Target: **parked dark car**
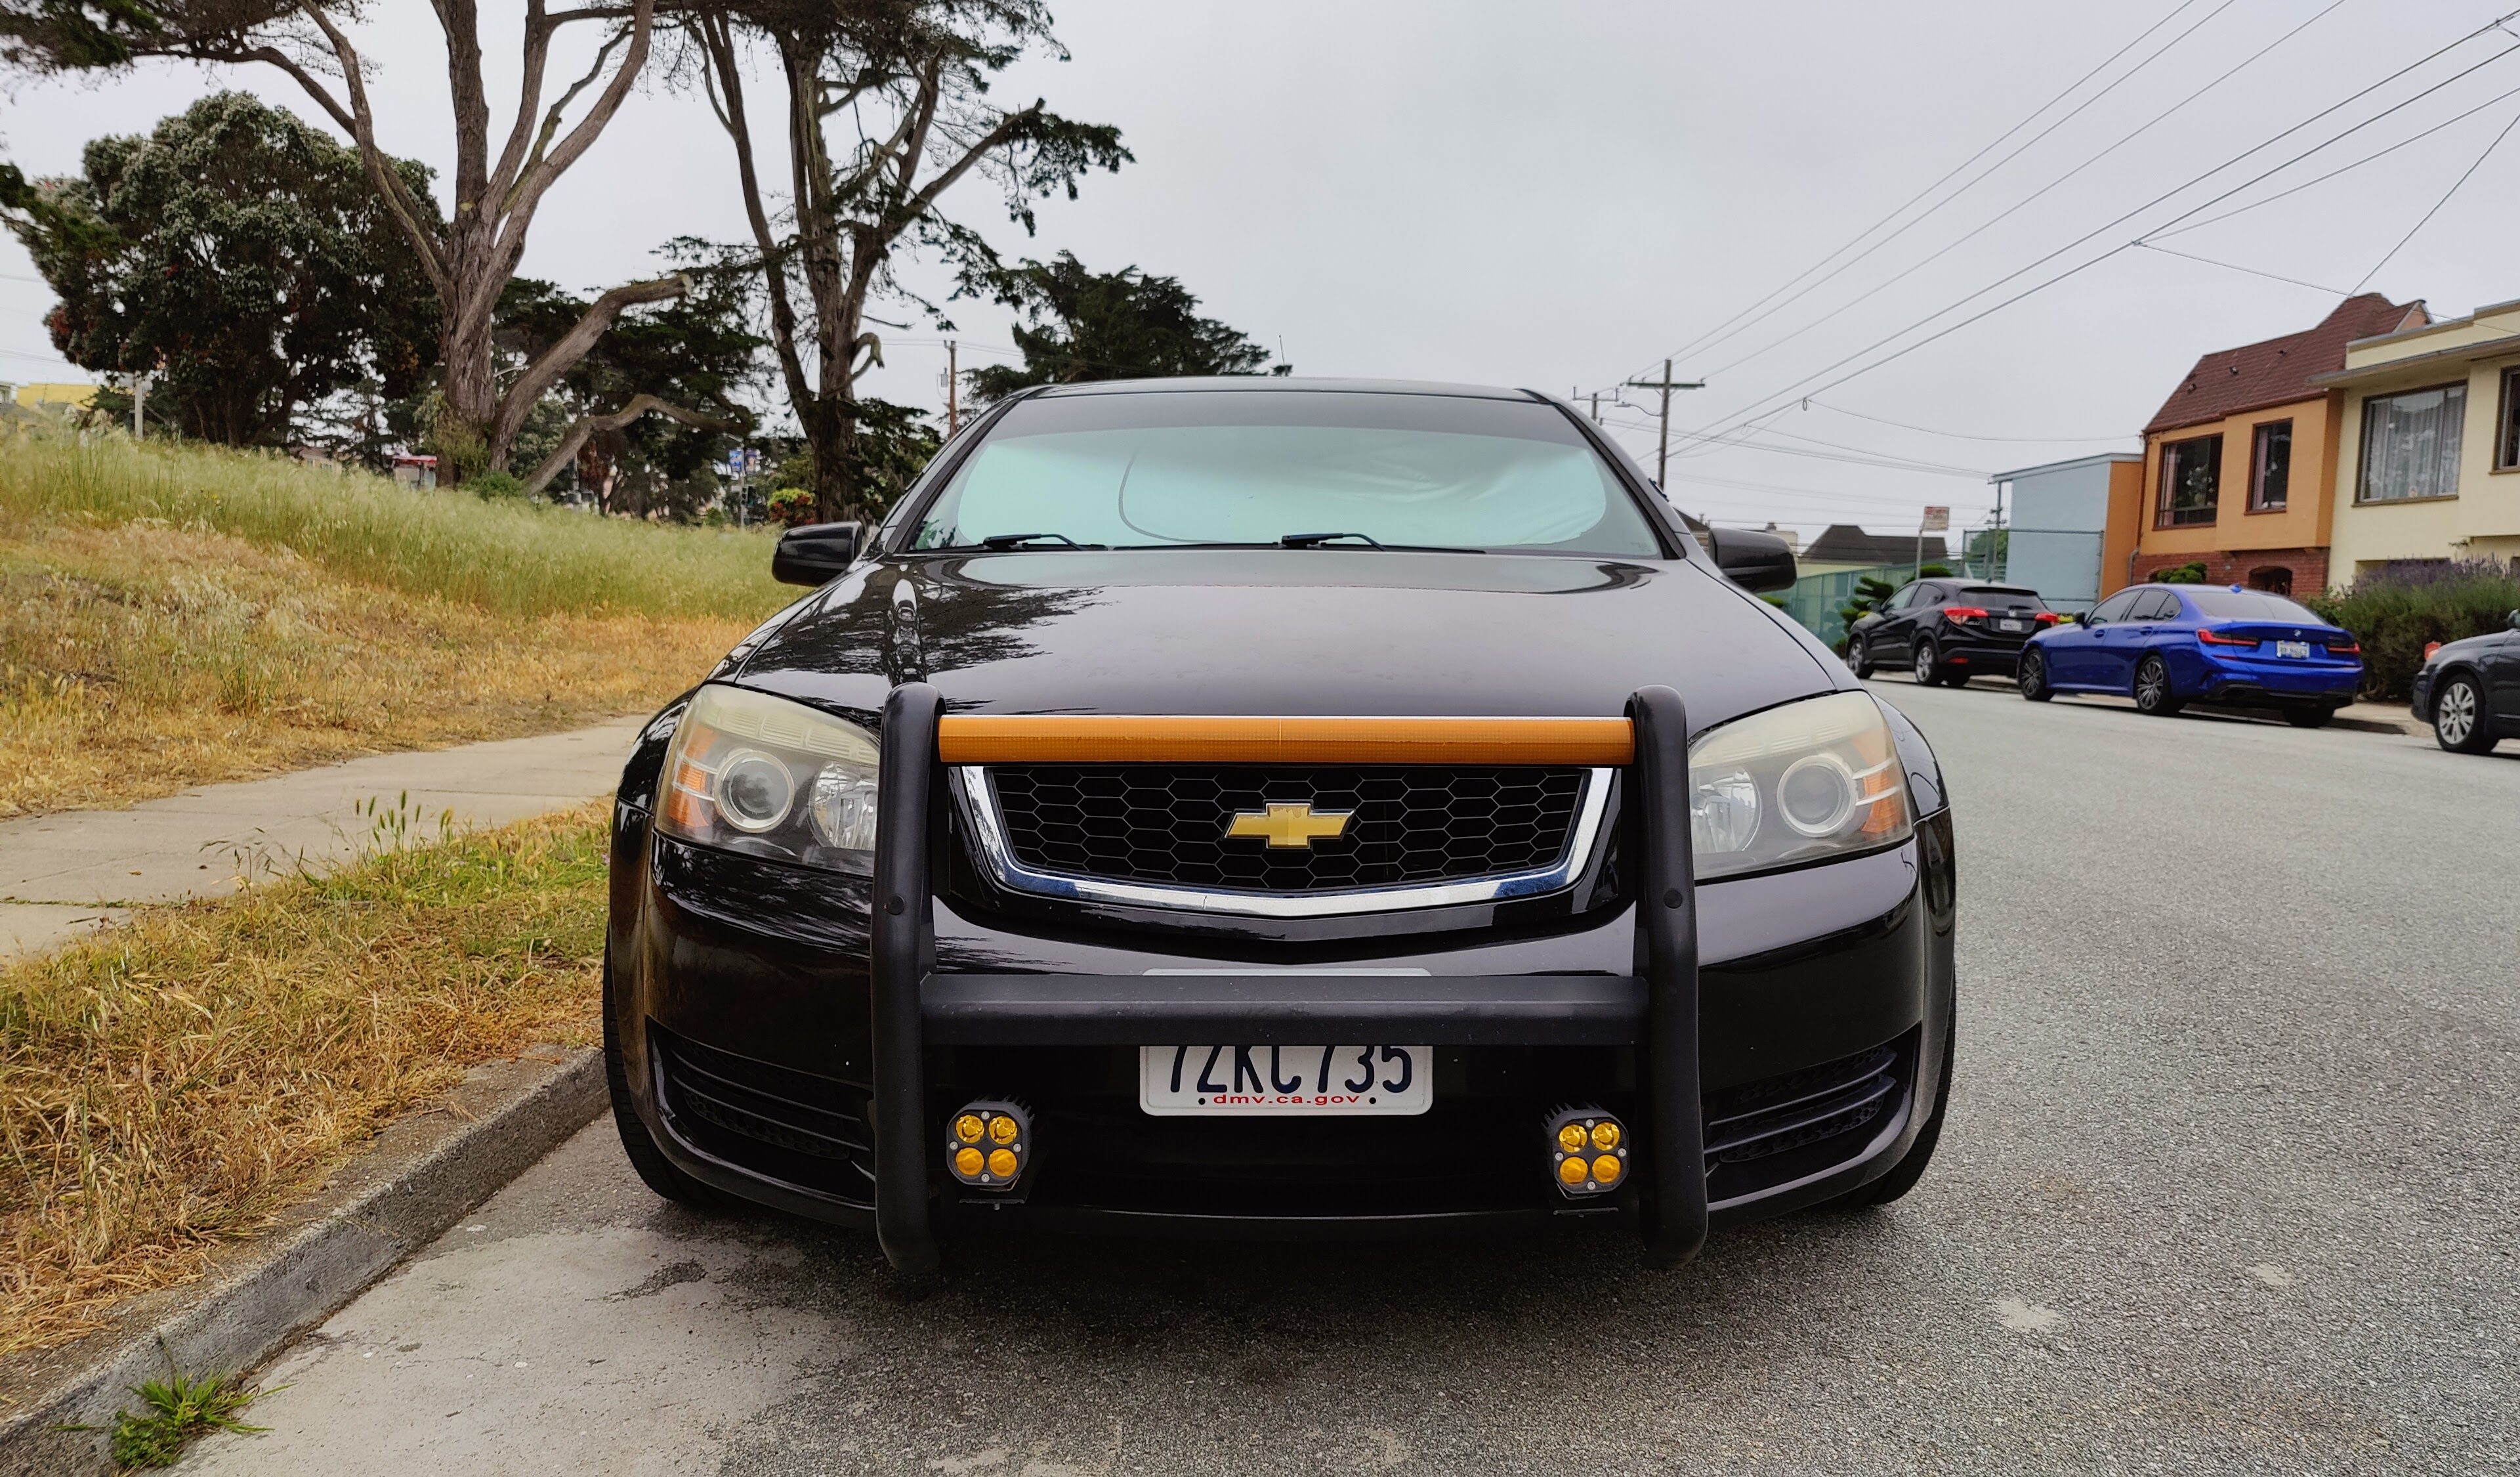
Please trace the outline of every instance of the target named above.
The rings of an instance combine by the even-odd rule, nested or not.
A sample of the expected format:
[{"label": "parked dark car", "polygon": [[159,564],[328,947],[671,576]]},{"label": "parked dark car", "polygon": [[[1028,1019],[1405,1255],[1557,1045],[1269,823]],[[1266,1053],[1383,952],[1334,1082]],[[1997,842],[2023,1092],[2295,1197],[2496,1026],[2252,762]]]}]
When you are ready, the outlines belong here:
[{"label": "parked dark car", "polygon": [[2276,710],[2294,726],[2320,727],[2353,699],[2363,672],[2357,638],[2284,596],[2238,586],[2144,584],[2118,591],[2080,619],[2041,632],[2022,656],[2017,685],[2024,698],[2041,703],[2058,692],[2088,691],[2132,696],[2140,712],[2172,715],[2189,704]]},{"label": "parked dark car", "polygon": [[1524,391],[1256,379],[1061,386],[1013,395],[952,440],[871,535],[839,524],[790,531],[779,569],[821,587],[764,624],[645,729],[617,793],[604,1003],[611,1101],[631,1163],[658,1193],[701,1207],[735,1197],[873,1229],[896,1266],[923,1272],[949,1237],[1020,1230],[1421,1234],[1603,1215],[1635,1225],[1661,1259],[1689,1255],[1711,1224],[1898,1197],[1924,1172],[1946,1111],[1954,992],[1953,835],[1940,773],[1920,734],[1753,590],[1793,579],[1780,540],[1691,526],[1571,406]]},{"label": "parked dark car", "polygon": [[2412,681],[2410,708],[2414,716],[2431,724],[2442,749],[2474,755],[2490,752],[2501,737],[2520,737],[2520,609],[2508,615],[2509,629],[2447,643],[2434,650]]},{"label": "parked dark car", "polygon": [[1860,616],[1850,629],[1850,661],[1858,676],[1868,676],[1879,667],[1906,667],[1919,684],[1964,685],[1973,674],[2013,675],[2020,652],[2033,634],[2059,620],[2034,589],[1951,577],[1917,579],[1898,590],[1879,610]]}]

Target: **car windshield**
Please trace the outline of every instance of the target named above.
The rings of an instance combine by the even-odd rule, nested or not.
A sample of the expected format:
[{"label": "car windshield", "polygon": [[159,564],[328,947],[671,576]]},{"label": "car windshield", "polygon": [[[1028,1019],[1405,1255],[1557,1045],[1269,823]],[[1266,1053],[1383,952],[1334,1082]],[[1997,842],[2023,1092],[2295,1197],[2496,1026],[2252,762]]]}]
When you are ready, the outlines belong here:
[{"label": "car windshield", "polygon": [[1635,558],[1663,557],[1653,531],[1611,468],[1557,408],[1542,402],[1469,396],[1290,389],[1082,393],[1026,399],[995,424],[922,518],[910,547],[922,550],[984,545],[1055,548],[1064,542],[1121,548],[1274,543],[1310,534],[1325,547],[1403,546],[1560,552]]},{"label": "car windshield", "polygon": [[2039,612],[2048,609],[2036,591],[2013,587],[1977,585],[1963,587],[1957,593],[1961,600],[1992,610]]},{"label": "car windshield", "polygon": [[2326,623],[2311,611],[2287,598],[2264,591],[2222,588],[2193,588],[2181,592],[2203,618],[2210,620],[2241,620],[2313,624]]}]

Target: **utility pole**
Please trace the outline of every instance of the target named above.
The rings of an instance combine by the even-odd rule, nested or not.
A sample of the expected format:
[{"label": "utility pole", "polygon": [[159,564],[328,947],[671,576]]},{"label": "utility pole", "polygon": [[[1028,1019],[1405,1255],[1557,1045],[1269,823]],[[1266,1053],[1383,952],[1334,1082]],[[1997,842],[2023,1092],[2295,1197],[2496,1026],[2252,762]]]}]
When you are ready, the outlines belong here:
[{"label": "utility pole", "polygon": [[133,434],[136,440],[145,439],[145,398],[158,373],[154,369],[138,372],[133,381]]},{"label": "utility pole", "polygon": [[949,438],[959,431],[959,385],[957,349],[956,342],[949,339],[946,343],[949,363],[948,372],[948,382]]},{"label": "utility pole", "polygon": [[1704,388],[1704,382],[1675,382],[1672,378],[1673,360],[1666,358],[1660,382],[1627,381],[1630,388],[1652,389],[1660,392],[1659,429],[1659,445],[1656,476],[1657,487],[1663,487],[1668,458],[1669,415],[1672,392],[1676,390],[1692,390]]},{"label": "utility pole", "polygon": [[1595,424],[1598,425],[1600,420],[1599,407],[1599,392],[1596,392],[1591,394],[1591,416]]}]

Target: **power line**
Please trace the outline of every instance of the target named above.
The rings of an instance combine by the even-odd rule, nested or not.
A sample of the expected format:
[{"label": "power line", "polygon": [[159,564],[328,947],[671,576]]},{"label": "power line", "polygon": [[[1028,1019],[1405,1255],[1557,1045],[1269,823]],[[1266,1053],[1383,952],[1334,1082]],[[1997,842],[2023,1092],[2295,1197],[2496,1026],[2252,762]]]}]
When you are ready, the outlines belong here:
[{"label": "power line", "polygon": [[2151,252],[2305,288],[2344,298],[2353,296],[2353,290],[2341,290],[2234,263],[2172,250],[2145,240],[2138,240],[2133,245]]},{"label": "power line", "polygon": [[1812,273],[1822,268],[1913,207],[2060,103],[2146,38],[2199,1],[2183,0],[2175,8],[2030,114],[1879,219],[1813,264],[1673,352],[1675,358],[1689,352],[1747,314],[1757,311],[1779,294],[1787,292]]},{"label": "power line", "polygon": [[[1820,393],[1893,361],[2138,245],[2141,238],[2126,242],[1838,379],[1815,386],[1815,382],[2116,228],[2279,141],[2334,114],[2520,14],[2519,9],[2466,34],[2231,158],[2218,163],[2002,277],[1755,402],[1754,408],[1721,427],[1725,430],[1786,409],[1796,397]],[[2211,208],[2520,49],[2515,43],[2168,220],[2166,227]],[[1693,434],[1706,434],[1718,428],[1709,426]]]},{"label": "power line", "polygon": [[1997,437],[1946,431],[1901,422],[1814,401],[1806,401],[1810,407],[1920,434],[1969,440],[2014,443],[2067,443],[2081,441],[2124,440],[2131,438],[2126,433],[2090,437]]},{"label": "power line", "polygon": [[2346,0],[2331,0],[2331,3],[2223,72],[2006,208],[1882,282],[1802,327],[1710,372],[1719,376],[1802,336],[1903,281],[1998,225],[2173,116],[2343,5]]},{"label": "power line", "polygon": [[2520,115],[2516,115],[2495,137],[2435,204],[2364,275],[2346,296],[2358,293],[2436,215],[2477,171],[2520,122]]},{"label": "power line", "polygon": [[[2223,0],[2222,4],[2186,29],[2174,36],[2153,53],[2120,75],[2098,91],[2017,148],[1983,170],[1931,208],[1911,220],[1827,274],[1751,321],[1714,341],[1719,344],[1725,338],[1731,338],[1780,311],[1849,269],[1873,253],[1905,233],[1958,198],[1979,183],[2086,111],[2138,74],[2228,8],[2236,0]],[[1809,324],[1708,372],[1711,375],[1721,375],[1786,343],[1852,306],[1865,300],[1895,284],[1993,226],[2063,183],[2116,148],[2133,138],[2135,134],[2130,134],[2105,150],[2049,182],[2034,193],[1959,238],[1938,250],[1920,261],[1912,265],[1855,299]],[[2229,76],[2232,72],[2226,72],[2223,77],[2219,77],[2195,94],[2173,108],[2172,113]],[[2139,133],[2169,115],[2164,113],[2136,131]],[[2338,5],[2344,4],[2344,0],[2333,0],[2328,9],[2332,11]],[[2279,37],[2273,45],[2278,45],[2292,33],[2287,33],[2286,37]],[[2241,67],[2247,66],[2249,62],[2242,62]],[[2320,17],[2314,16],[2311,21],[2315,21]],[[2258,55],[2264,55],[2264,49]],[[2253,56],[2249,61],[2257,60]]]},{"label": "power line", "polygon": [[[1984,471],[1921,463],[1863,453],[1846,454],[1722,438],[1700,437],[1700,452],[1727,448],[1759,451],[1925,475],[1953,477],[1982,482],[1987,475]],[[1642,433],[1652,433],[1656,428],[1651,425],[1604,419],[1606,424],[1621,429]]]},{"label": "power line", "polygon": [[2196,231],[2272,204],[2377,161],[2469,118],[2520,94],[2520,86],[2507,90],[2400,141],[2339,167],[2261,199],[2177,228],[2149,233],[2146,241],[2156,241]]}]

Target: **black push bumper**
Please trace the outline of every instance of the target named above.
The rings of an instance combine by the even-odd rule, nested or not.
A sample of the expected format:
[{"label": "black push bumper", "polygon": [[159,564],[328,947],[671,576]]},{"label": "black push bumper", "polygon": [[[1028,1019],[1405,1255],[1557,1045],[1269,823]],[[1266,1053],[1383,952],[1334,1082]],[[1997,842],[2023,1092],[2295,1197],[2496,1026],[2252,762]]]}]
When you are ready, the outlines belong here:
[{"label": "black push bumper", "polygon": [[1640,818],[1639,976],[1551,975],[1452,977],[1210,975],[1188,978],[1132,975],[940,973],[935,968],[931,839],[942,833],[944,790],[936,741],[942,702],[934,687],[915,682],[895,688],[885,706],[870,975],[876,1225],[885,1256],[904,1270],[932,1269],[940,1261],[931,1217],[929,1167],[943,1146],[925,1089],[928,1046],[1167,1044],[1191,1039],[1311,1045],[1334,1040],[1406,1040],[1438,1046],[1502,1044],[1631,1047],[1636,1054],[1642,1118],[1637,1184],[1648,1251],[1662,1261],[1684,1261],[1704,1243],[1709,1216],[1700,1086],[1697,932],[1687,787],[1688,727],[1680,695],[1662,686],[1640,690],[1627,706],[1635,736],[1634,800]]}]

